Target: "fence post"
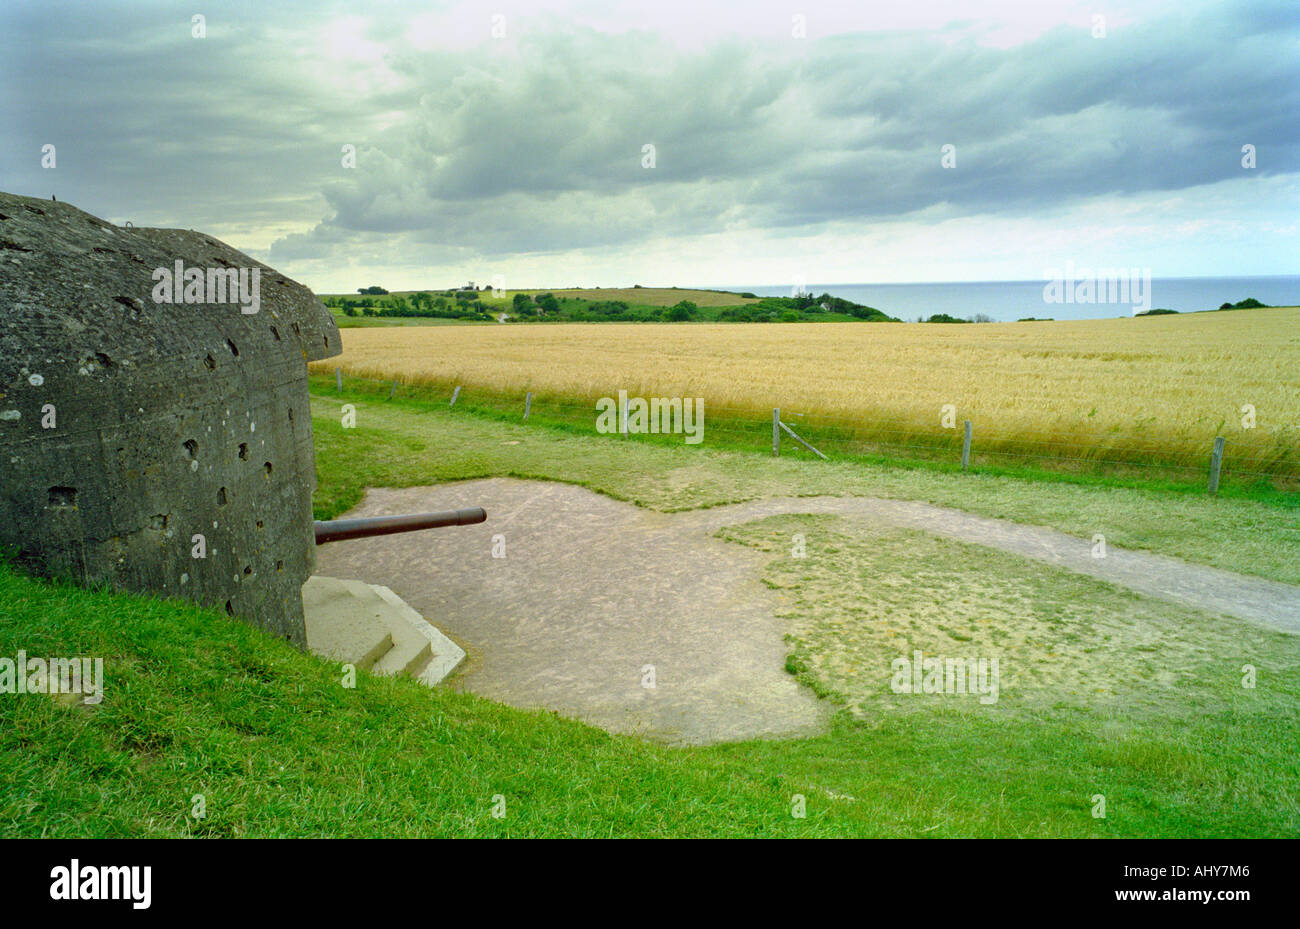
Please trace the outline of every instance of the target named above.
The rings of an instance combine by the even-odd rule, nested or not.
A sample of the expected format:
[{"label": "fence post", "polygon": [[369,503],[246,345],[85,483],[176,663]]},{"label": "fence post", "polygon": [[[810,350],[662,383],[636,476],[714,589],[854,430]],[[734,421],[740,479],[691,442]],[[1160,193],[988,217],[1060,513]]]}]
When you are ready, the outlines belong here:
[{"label": "fence post", "polygon": [[450,401],[449,407],[453,407],[459,395],[461,389],[461,385],[457,385],[454,389],[453,394]]},{"label": "fence post", "polygon": [[963,470],[969,467],[971,443],[972,439],[972,424],[970,420],[964,420],[964,436],[961,460],[961,466]]},{"label": "fence post", "polygon": [[780,451],[780,413],[779,408],[773,408],[773,453],[774,457],[779,457]]},{"label": "fence post", "polygon": [[1209,494],[1216,494],[1219,486],[1221,466],[1225,442],[1224,436],[1215,438],[1212,454],[1209,479]]},{"label": "fence post", "polygon": [[532,396],[533,396],[532,392],[526,392],[526,398],[524,415],[523,417],[524,421],[528,420],[530,413]]},{"label": "fence post", "polygon": [[392,399],[394,397],[398,384],[396,378],[393,382],[388,399]]},{"label": "fence post", "polygon": [[779,422],[780,429],[784,430],[788,434],[799,443],[823,460],[829,460],[826,456],[797,434],[785,423]]},{"label": "fence post", "polygon": [[337,392],[342,393],[342,382],[341,367],[336,367],[336,386]]}]

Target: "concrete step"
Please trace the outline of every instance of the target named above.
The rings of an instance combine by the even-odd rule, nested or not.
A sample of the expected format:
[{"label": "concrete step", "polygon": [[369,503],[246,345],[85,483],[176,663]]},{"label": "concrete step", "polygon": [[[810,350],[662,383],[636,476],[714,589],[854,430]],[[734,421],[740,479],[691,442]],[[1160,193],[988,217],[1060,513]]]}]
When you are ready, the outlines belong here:
[{"label": "concrete step", "polygon": [[318,656],[368,669],[394,648],[394,640],[381,610],[376,610],[347,583],[333,578],[313,576],[302,587],[307,644],[309,651]]},{"label": "concrete step", "polygon": [[372,590],[390,608],[385,618],[394,642],[394,648],[377,661],[373,669],[377,674],[411,674],[423,668],[433,656],[430,640],[422,634],[419,627],[429,625],[422,617],[385,587],[373,585]]},{"label": "concrete step", "polygon": [[465,651],[451,640],[387,587],[374,585],[374,591],[391,604],[396,612],[411,628],[428,642],[429,654],[421,667],[408,670],[409,674],[429,686],[434,686],[450,674],[465,657]]},{"label": "concrete step", "polygon": [[361,581],[313,576],[303,588],[309,649],[314,653],[336,660],[350,662],[384,675],[406,674],[432,687],[448,675],[464,658],[464,652],[387,587],[367,584]]}]

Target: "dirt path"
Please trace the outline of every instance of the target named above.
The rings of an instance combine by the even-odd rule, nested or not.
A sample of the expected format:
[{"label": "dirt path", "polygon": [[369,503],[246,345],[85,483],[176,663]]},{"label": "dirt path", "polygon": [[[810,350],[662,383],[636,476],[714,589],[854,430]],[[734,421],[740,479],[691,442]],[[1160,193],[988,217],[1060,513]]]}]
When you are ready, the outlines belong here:
[{"label": "dirt path", "polygon": [[[318,573],[387,585],[467,649],[471,657],[458,681],[475,693],[520,707],[552,709],[613,731],[630,732],[677,744],[810,734],[820,730],[827,709],[785,672],[783,631],[773,615],[772,594],[758,580],[765,555],[711,537],[722,526],[783,513],[826,513],[914,528],[1021,554],[1157,597],[1300,634],[1300,588],[1112,547],[1103,559],[1092,558],[1092,542],[1044,529],[913,502],[857,497],[780,498],[672,514],[645,511],[572,485],[508,479],[489,479],[433,487],[372,490],[350,516],[377,515],[482,505],[490,515],[483,525],[325,545],[318,552]],[[493,557],[494,539],[504,538],[504,557]]]}]

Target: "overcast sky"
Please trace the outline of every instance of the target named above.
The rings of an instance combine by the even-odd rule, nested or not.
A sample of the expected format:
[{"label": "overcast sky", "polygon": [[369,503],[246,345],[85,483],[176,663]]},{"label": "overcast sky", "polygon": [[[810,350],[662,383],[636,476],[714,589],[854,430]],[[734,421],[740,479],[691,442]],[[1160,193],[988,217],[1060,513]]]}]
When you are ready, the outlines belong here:
[{"label": "overcast sky", "polygon": [[[506,286],[714,285],[1034,279],[1061,265],[1147,267],[1160,276],[1296,273],[1300,239],[1300,1],[1078,3],[1071,0],[1011,0],[710,3],[704,0],[450,3],[59,3],[4,0],[0,14],[0,189],[67,201],[112,221],[203,229],[325,293],[378,283],[396,290],[504,278]],[[45,144],[55,145],[56,168],[40,165]],[[1242,167],[1244,145],[1255,146],[1256,168]],[[205,15],[206,37],[193,37],[195,12]],[[941,165],[945,144],[955,146],[955,168]],[[356,146],[355,168],[344,167],[343,146]]]}]

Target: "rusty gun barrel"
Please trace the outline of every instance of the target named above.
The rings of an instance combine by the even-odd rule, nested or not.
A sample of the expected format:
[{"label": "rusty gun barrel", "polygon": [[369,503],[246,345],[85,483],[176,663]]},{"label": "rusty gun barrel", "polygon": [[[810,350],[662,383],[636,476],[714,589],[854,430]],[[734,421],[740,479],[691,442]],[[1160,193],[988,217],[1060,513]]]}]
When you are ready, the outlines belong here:
[{"label": "rusty gun barrel", "polygon": [[487,519],[486,512],[480,506],[446,512],[346,519],[327,521],[314,521],[315,543],[321,545],[329,542],[416,531],[434,528],[482,523]]}]

